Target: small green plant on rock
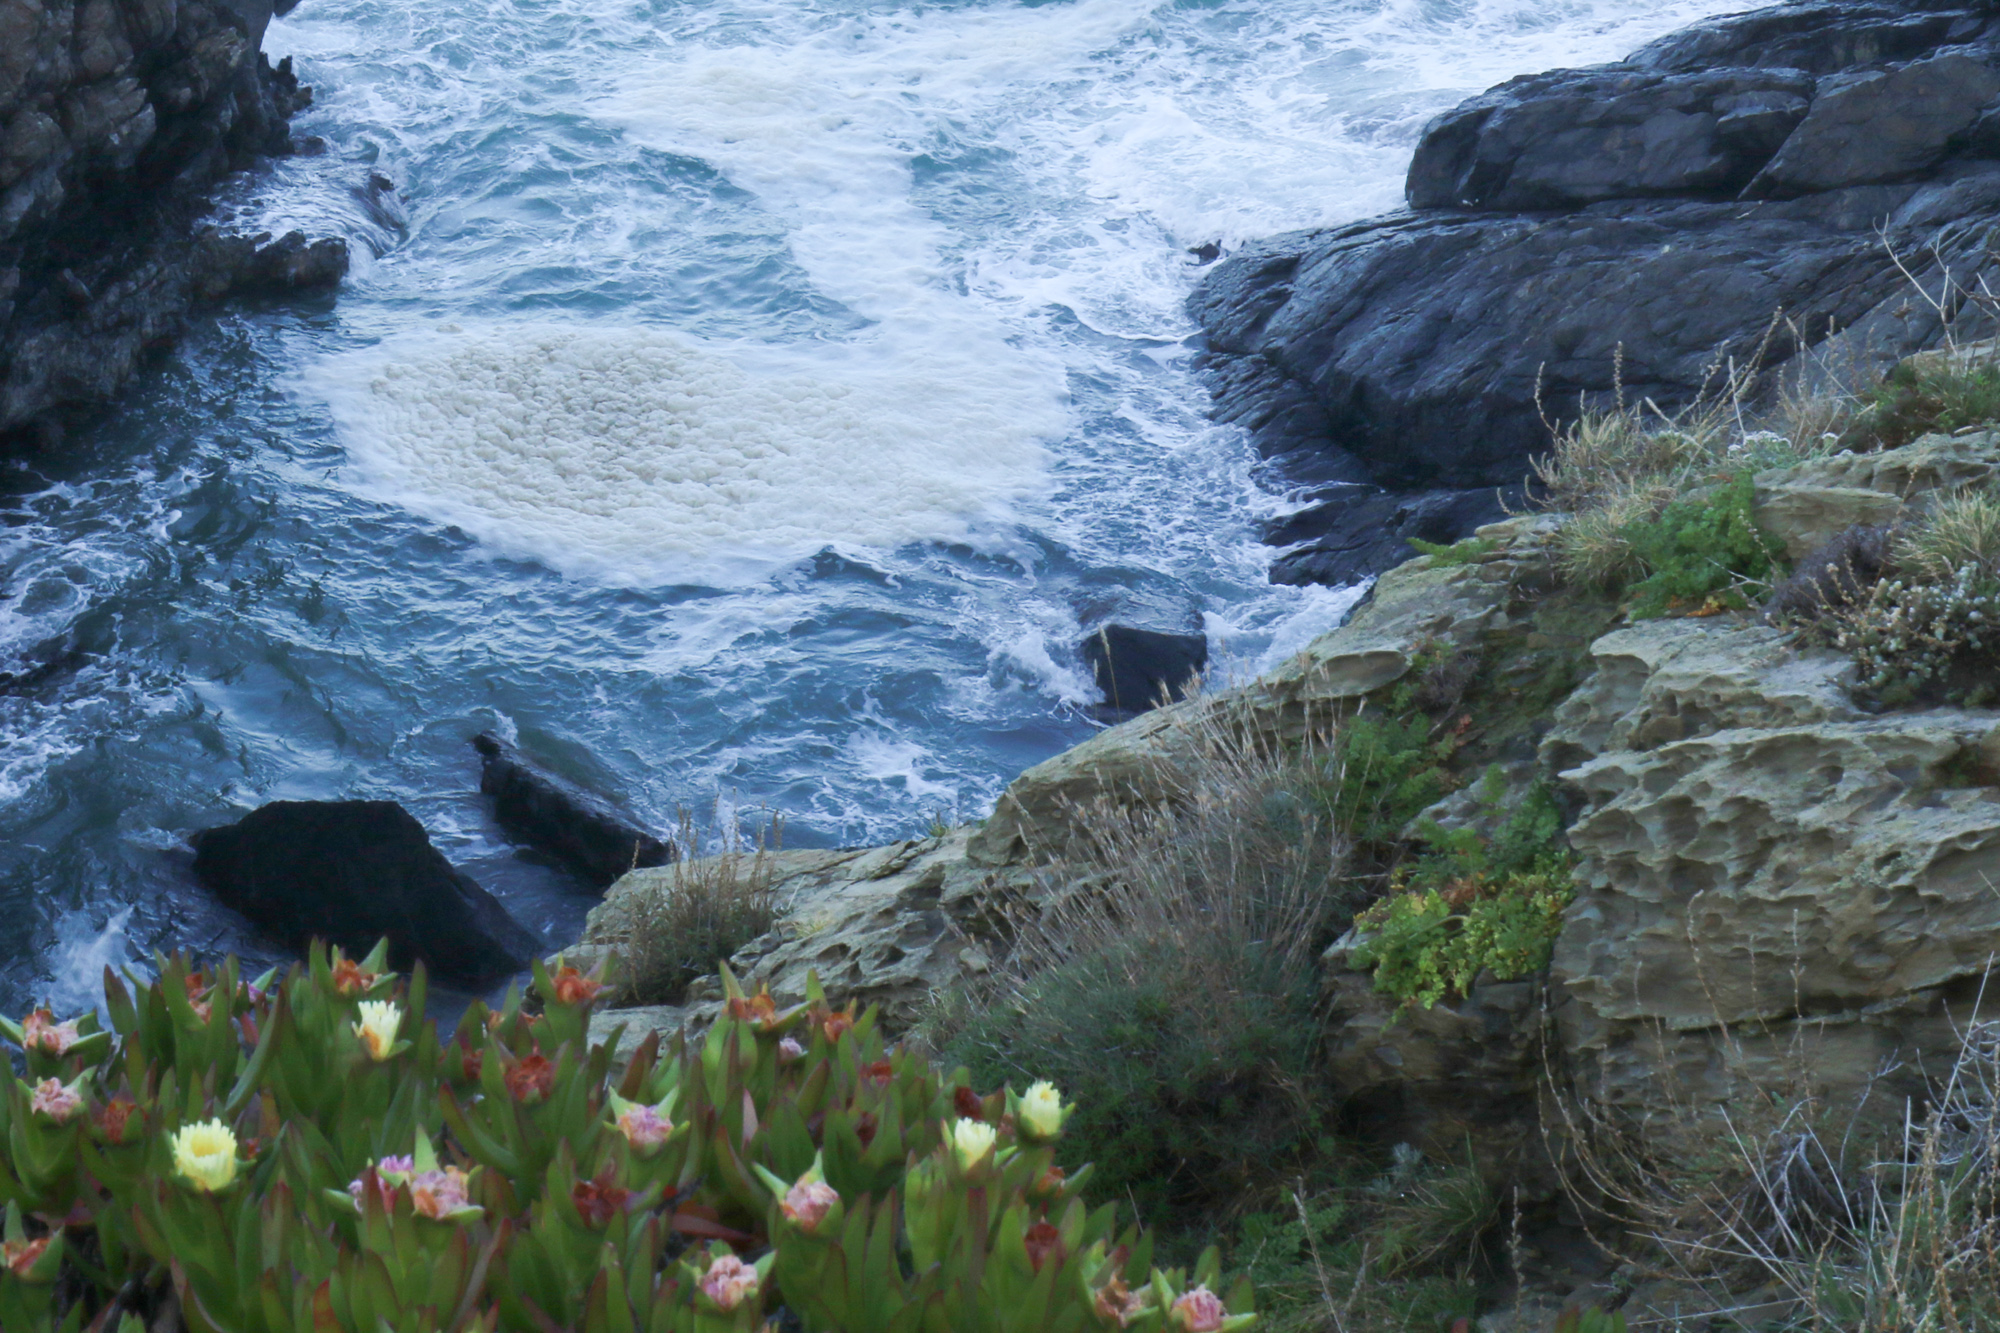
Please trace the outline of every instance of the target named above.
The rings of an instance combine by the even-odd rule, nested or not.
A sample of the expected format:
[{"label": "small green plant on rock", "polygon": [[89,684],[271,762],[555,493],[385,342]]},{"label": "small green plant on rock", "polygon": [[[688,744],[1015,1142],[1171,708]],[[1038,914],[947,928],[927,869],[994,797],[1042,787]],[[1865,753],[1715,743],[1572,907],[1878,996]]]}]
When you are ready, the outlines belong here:
[{"label": "small green plant on rock", "polygon": [[[1418,827],[1427,851],[1397,873],[1393,891],[1356,917],[1355,926],[1362,933],[1352,955],[1356,965],[1373,970],[1376,990],[1400,1001],[1430,1007],[1446,997],[1465,994],[1484,971],[1503,981],[1531,975],[1547,967],[1564,912],[1574,895],[1569,876],[1572,858],[1562,841],[1562,815],[1546,785],[1537,781],[1489,836],[1469,827],[1446,831],[1431,820]],[[1478,799],[1491,809],[1505,796],[1498,768],[1483,777]]]},{"label": "small green plant on rock", "polygon": [[1635,618],[1653,618],[1676,611],[1706,612],[1742,608],[1768,591],[1774,572],[1782,572],[1772,542],[1757,528],[1753,515],[1755,489],[1752,472],[1745,467],[1708,491],[1687,495],[1668,504],[1656,518],[1635,522],[1626,529],[1635,562],[1648,573],[1630,587],[1631,613]]}]

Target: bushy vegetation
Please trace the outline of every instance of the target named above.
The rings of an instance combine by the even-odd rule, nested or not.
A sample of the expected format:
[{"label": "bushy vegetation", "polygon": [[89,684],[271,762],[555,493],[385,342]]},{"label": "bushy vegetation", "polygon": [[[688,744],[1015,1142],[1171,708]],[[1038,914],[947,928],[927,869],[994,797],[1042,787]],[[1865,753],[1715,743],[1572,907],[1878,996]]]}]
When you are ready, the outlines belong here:
[{"label": "bushy vegetation", "polygon": [[1843,434],[1842,446],[1859,450],[1897,448],[1931,432],[1947,434],[1972,426],[2000,421],[2000,366],[1992,364],[1939,364],[1923,369],[1900,367],[1867,401]]},{"label": "bushy vegetation", "polygon": [[[1489,836],[1467,826],[1447,831],[1428,820],[1416,832],[1426,849],[1397,873],[1395,889],[1355,918],[1360,937],[1352,961],[1373,972],[1377,990],[1396,999],[1429,1007],[1448,996],[1464,995],[1484,971],[1505,982],[1546,969],[1564,911],[1575,896],[1569,877],[1571,858],[1562,841],[1562,817],[1544,783],[1534,783]],[[1478,797],[1492,814],[1507,795],[1497,767],[1482,782]]]},{"label": "bushy vegetation", "polygon": [[5,1201],[0,1323],[9,1333],[143,1333],[184,1323],[198,1333],[717,1333],[765,1329],[767,1315],[812,1331],[1154,1328],[1166,1333],[1216,1333],[1252,1322],[1246,1282],[1224,1293],[1212,1251],[1190,1273],[1153,1266],[1151,1241],[1078,1198],[1087,1170],[1065,1175],[1055,1151],[1071,1109],[1046,1081],[982,1093],[907,1050],[886,1048],[871,1015],[833,1009],[816,990],[790,1010],[730,985],[726,1011],[695,1047],[649,1037],[621,1071],[587,1027],[603,978],[535,968],[536,1014],[513,992],[497,1012],[475,1002],[448,1037],[425,1020],[423,971],[405,981],[383,971],[383,949],[358,962],[314,948],[308,966],[244,982],[233,960],[200,972],[179,957],[159,959],[157,980],[105,976],[110,1029],[41,1012],[0,1028],[20,1049],[26,1075],[0,1088],[0,1199]]},{"label": "bushy vegetation", "polygon": [[1542,502],[1571,515],[1556,540],[1559,571],[1574,586],[1628,599],[1630,615],[1641,618],[1742,608],[1765,594],[1774,578],[1785,573],[1780,550],[1758,529],[1752,516],[1755,472],[1830,452],[1838,437],[1800,428],[1810,413],[1801,408],[1790,431],[1743,432],[1741,406],[1751,384],[1733,377],[1716,394],[1705,393],[1685,411],[1669,416],[1650,404],[1581,410],[1576,421],[1554,433],[1551,453],[1534,464]]},{"label": "bushy vegetation", "polygon": [[1337,888],[1347,849],[1334,824],[1310,797],[1318,768],[1311,755],[1276,753],[1232,735],[1204,736],[1198,757],[1184,769],[1182,797],[1171,809],[1084,811],[1085,839],[1044,872],[1043,907],[1023,924],[1009,959],[983,987],[946,998],[927,1026],[926,1039],[977,1080],[1021,1080],[1029,1066],[1074,1093],[1079,1107],[1067,1130],[1075,1149],[1095,1163],[1098,1197],[1130,1200],[1143,1218],[1184,1238],[1217,1234],[1220,1219],[1277,1172],[1312,1152],[1324,1114],[1313,1087],[1319,1045],[1317,953],[1358,904]]}]

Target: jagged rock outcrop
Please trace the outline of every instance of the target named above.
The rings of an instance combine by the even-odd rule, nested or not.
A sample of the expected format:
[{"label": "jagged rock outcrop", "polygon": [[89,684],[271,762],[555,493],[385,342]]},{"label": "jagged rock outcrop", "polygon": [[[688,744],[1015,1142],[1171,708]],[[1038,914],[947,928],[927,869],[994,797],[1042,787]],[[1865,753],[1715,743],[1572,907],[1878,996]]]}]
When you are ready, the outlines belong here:
[{"label": "jagged rock outcrop", "polygon": [[[970,828],[943,836],[859,850],[766,852],[756,868],[744,857],[743,872],[767,875],[781,916],[779,927],[737,951],[731,968],[752,987],[768,984],[777,995],[802,996],[808,972],[816,971],[830,995],[859,1004],[881,1004],[885,1023],[894,1031],[910,1026],[933,990],[990,968],[993,942],[1004,934],[1007,915],[1035,892],[1031,871],[975,865],[964,856]],[[697,881],[706,871],[699,861],[688,865],[636,871],[621,878],[589,916],[582,942],[565,953],[569,961],[592,965],[605,952],[617,952],[632,938],[635,910],[651,895],[670,892],[683,877]],[[673,1031],[685,1022],[704,1023],[722,997],[720,987],[710,978],[696,984],[683,1004],[605,1010],[593,1020],[599,1032],[626,1023],[628,1043],[655,1029]]]},{"label": "jagged rock outcrop", "polygon": [[[1951,1057],[2000,946],[2000,710],[1947,707],[1874,713],[1855,698],[1853,663],[1749,612],[1618,625],[1616,608],[1556,581],[1551,547],[1564,519],[1542,514],[1483,528],[1479,546],[1452,558],[1415,559],[1385,574],[1352,620],[1257,682],[1166,706],[1109,730],[1019,776],[980,828],[863,852],[788,853],[774,862],[784,921],[734,959],[737,970],[793,996],[816,968],[832,993],[885,1003],[893,1028],[912,1021],[930,991],[1004,960],[1009,923],[1053,890],[1046,870],[1106,807],[1172,804],[1187,765],[1214,736],[1297,743],[1396,690],[1464,689],[1472,666],[1472,704],[1445,703],[1441,714],[1467,741],[1468,775],[1494,765],[1511,791],[1551,781],[1569,813],[1576,890],[1547,977],[1502,981],[1488,974],[1429,1009],[1402,1007],[1355,967],[1353,931],[1324,954],[1326,1072],[1351,1127],[1455,1161],[1470,1151],[1492,1178],[1546,1200],[1558,1189],[1545,1131],[1549,1078],[1596,1108],[1680,1116],[1803,1079],[1834,1106],[1872,1091],[1882,1112],[1897,1108]],[[1896,524],[1939,493],[2000,480],[2000,432],[1977,431],[1871,455],[1841,454],[1757,475],[1755,518],[1777,543],[1796,553],[1851,523]],[[672,870],[626,876],[592,917],[589,948],[616,948],[633,894],[658,891]],[[720,995],[710,984],[690,1007],[608,1014],[646,1027],[701,1020]],[[1428,811],[1447,828],[1493,818],[1497,810],[1465,788]]]},{"label": "jagged rock outcrop", "polygon": [[1409,171],[1410,212],[1253,243],[1217,266],[1191,300],[1206,333],[1220,416],[1251,428],[1262,452],[1321,503],[1273,526],[1267,538],[1290,548],[1273,567],[1278,581],[1348,582],[1400,557],[1378,534],[1385,518],[1427,540],[1449,540],[1494,516],[1493,487],[1516,487],[1549,440],[1543,412],[1560,421],[1583,398],[1607,401],[1620,374],[1626,399],[1674,409],[1715,383],[1719,356],[1776,368],[1810,345],[1834,362],[1891,360],[1937,339],[1939,314],[1910,288],[1885,239],[1936,296],[1946,265],[1960,284],[1977,283],[2000,215],[2000,21],[1983,6],[1904,0],[1896,3],[1798,3],[1710,21],[1660,40],[1615,65],[1517,78],[1463,104],[1428,126]]},{"label": "jagged rock outcrop", "polygon": [[102,400],[130,378],[144,352],[178,336],[191,307],[238,292],[325,288],[339,281],[348,266],[344,240],[231,236],[195,226],[213,184],[259,157],[289,152],[288,118],[311,99],[286,60],[273,69],[259,48],[273,10],[269,0],[0,0],[0,438],[37,424],[46,435],[57,428],[56,410]]}]

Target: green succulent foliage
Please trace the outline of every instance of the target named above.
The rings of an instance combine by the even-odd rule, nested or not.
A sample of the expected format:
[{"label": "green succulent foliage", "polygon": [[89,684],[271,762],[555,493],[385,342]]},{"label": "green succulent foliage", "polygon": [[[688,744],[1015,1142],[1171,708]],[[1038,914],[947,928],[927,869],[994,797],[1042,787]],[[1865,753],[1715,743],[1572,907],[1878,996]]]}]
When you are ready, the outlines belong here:
[{"label": "green succulent foliage", "polygon": [[[0,1031],[22,1049],[28,1077],[0,1085],[0,1325],[10,1333],[127,1333],[149,1326],[171,1294],[193,1333],[751,1333],[785,1309],[813,1332],[1155,1328],[1170,1333],[1177,1305],[1210,1309],[1228,1330],[1255,1320],[1247,1281],[1225,1289],[1212,1252],[1190,1273],[1153,1266],[1150,1241],[1077,1197],[1088,1173],[1056,1170],[1055,1130],[1039,1133],[1007,1089],[979,1099],[966,1081],[882,1040],[873,1015],[833,1009],[813,981],[806,1002],[782,1012],[767,994],[746,997],[727,974],[728,1008],[699,1043],[648,1037],[621,1067],[613,1040],[591,1041],[589,1015],[603,976],[535,966],[531,998],[514,989],[498,1009],[474,1002],[448,1038],[423,1018],[425,978],[387,973],[385,947],[358,961],[315,945],[305,965],[246,983],[233,960],[203,972],[179,956],[157,958],[157,980],[105,974],[108,1030],[39,1012]],[[974,1122],[986,1150],[968,1159],[954,1132]],[[795,1209],[796,1186],[810,1179],[823,1191]]]},{"label": "green succulent foliage", "polygon": [[[1548,965],[1564,912],[1575,894],[1569,876],[1573,858],[1564,843],[1562,813],[1546,783],[1537,780],[1488,836],[1468,827],[1448,831],[1428,819],[1416,830],[1427,850],[1399,874],[1397,888],[1358,915],[1355,924],[1363,934],[1352,955],[1357,966],[1373,970],[1376,990],[1401,1001],[1431,1007],[1446,996],[1464,994],[1484,970],[1504,981],[1535,974]],[[1493,812],[1506,797],[1501,770],[1492,766],[1482,777],[1474,795]]]},{"label": "green succulent foliage", "polygon": [[1774,574],[1783,572],[1773,554],[1775,547],[1756,526],[1753,516],[1754,474],[1746,467],[1711,489],[1674,500],[1657,517],[1630,524],[1624,532],[1647,575],[1629,588],[1634,618],[1654,618],[1676,610],[1739,609],[1749,604],[1746,594],[1760,596],[1767,591]]}]

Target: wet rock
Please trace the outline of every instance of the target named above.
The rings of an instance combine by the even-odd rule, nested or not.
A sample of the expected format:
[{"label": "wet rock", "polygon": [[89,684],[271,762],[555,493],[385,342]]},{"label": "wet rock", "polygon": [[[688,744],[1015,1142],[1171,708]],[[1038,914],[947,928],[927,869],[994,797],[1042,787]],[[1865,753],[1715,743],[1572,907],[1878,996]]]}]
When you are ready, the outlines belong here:
[{"label": "wet rock", "polygon": [[1367,540],[1389,488],[1439,512],[1436,527],[1452,540],[1479,520],[1436,497],[1440,491],[1519,486],[1557,427],[1585,404],[1651,400],[1669,412],[1700,395],[1720,356],[1765,366],[1768,386],[1808,347],[1827,364],[1880,368],[1939,339],[1941,323],[1911,292],[1885,238],[1933,291],[1946,271],[1970,286],[1994,263],[1984,239],[2000,210],[2000,21],[1979,5],[1910,3],[1792,4],[1694,26],[1612,65],[1535,75],[1498,86],[1436,119],[1416,148],[1407,185],[1412,212],[1249,243],[1216,265],[1189,303],[1204,329],[1218,417],[1248,427],[1282,484],[1307,475],[1354,484],[1268,534],[1274,545],[1294,545],[1301,525],[1320,529],[1273,567],[1279,581],[1345,582],[1394,562],[1394,542]]},{"label": "wet rock", "polygon": [[[1287,549],[1271,563],[1270,581],[1282,585],[1322,584],[1336,586],[1354,583],[1413,558],[1412,539],[1438,544],[1452,544],[1482,526],[1506,519],[1509,496],[1493,489],[1393,492],[1370,487],[1337,489],[1315,504],[1265,526],[1264,541]],[[1518,487],[1511,498],[1520,501]]]},{"label": "wet rock", "polygon": [[1112,624],[1101,627],[1078,646],[1106,700],[1099,713],[1113,720],[1123,720],[1163,704],[1188,697],[1198,685],[1209,658],[1206,636],[1168,633]]},{"label": "wet rock", "polygon": [[517,747],[488,732],[475,737],[472,743],[482,757],[481,792],[494,798],[495,817],[509,835],[560,860],[593,885],[605,887],[633,869],[666,865],[675,855],[671,845],[646,830],[604,798],[526,757]]},{"label": "wet rock", "polygon": [[195,875],[218,898],[290,948],[301,951],[312,938],[326,939],[359,956],[386,936],[397,967],[421,960],[440,981],[475,988],[516,971],[541,950],[542,943],[476,882],[450,865],[414,817],[393,801],[274,801],[232,825],[193,834]]},{"label": "wet rock", "polygon": [[311,100],[285,60],[274,69],[258,50],[272,11],[267,0],[7,0],[0,4],[0,439],[49,441],[57,413],[103,400],[130,378],[147,352],[177,338],[194,306],[242,292],[289,292],[329,288],[346,272],[346,243],[337,239],[219,237],[198,227],[215,183],[265,156],[289,152],[288,118]]}]

